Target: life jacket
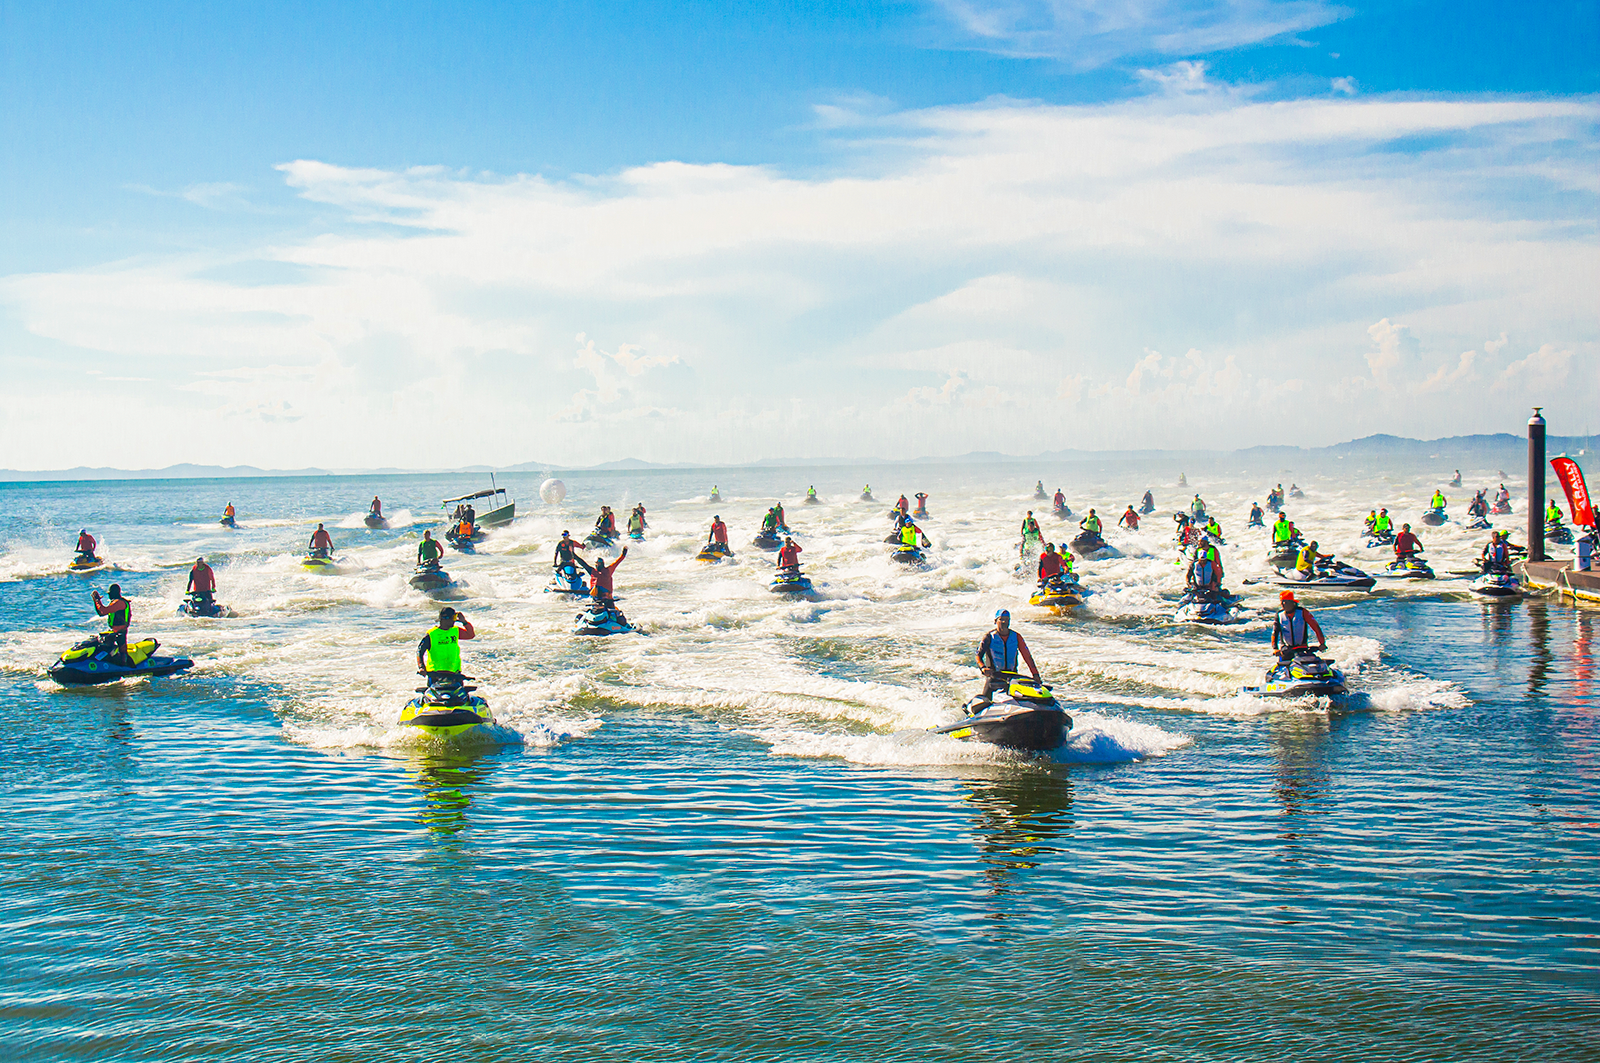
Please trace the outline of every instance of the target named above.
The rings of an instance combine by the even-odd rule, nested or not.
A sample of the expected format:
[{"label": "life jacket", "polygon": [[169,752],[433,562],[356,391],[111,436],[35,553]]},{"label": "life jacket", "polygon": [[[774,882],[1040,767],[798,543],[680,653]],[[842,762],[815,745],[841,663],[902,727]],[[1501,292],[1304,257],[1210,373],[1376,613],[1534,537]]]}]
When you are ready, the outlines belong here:
[{"label": "life jacket", "polygon": [[428,631],[429,644],[427,655],[428,670],[433,671],[460,672],[459,629],[454,627],[446,628],[435,626]]},{"label": "life jacket", "polygon": [[442,549],[436,540],[430,539],[420,541],[418,550],[419,561],[427,561],[436,560],[442,553]]},{"label": "life jacket", "polygon": [[1292,525],[1286,520],[1281,519],[1275,523],[1273,531],[1274,543],[1289,541],[1292,536]]},{"label": "life jacket", "polygon": [[1300,552],[1297,560],[1296,567],[1297,571],[1309,572],[1313,570],[1315,564],[1316,554],[1312,547],[1307,545]]},{"label": "life jacket", "polygon": [[1431,507],[1437,509],[1446,507],[1446,500],[1442,494],[1436,491],[1430,503]]},{"label": "life jacket", "polygon": [[1390,517],[1386,514],[1379,514],[1374,525],[1374,530],[1379,533],[1386,533],[1390,531],[1392,527],[1392,522]]},{"label": "life jacket", "polygon": [[1197,559],[1193,569],[1195,585],[1208,586],[1212,583],[1212,562],[1206,558]]},{"label": "life jacket", "polygon": [[1562,514],[1559,508],[1553,502],[1547,507],[1546,518],[1546,522],[1560,522],[1562,518]]},{"label": "life jacket", "polygon": [[779,567],[798,567],[798,554],[801,549],[797,546],[786,546],[779,551],[778,560]]},{"label": "life jacket", "polygon": [[1275,618],[1275,629],[1279,637],[1279,648],[1303,646],[1307,645],[1307,634],[1308,628],[1306,611],[1302,608],[1296,610],[1294,617],[1290,618],[1285,611],[1280,611]]},{"label": "life jacket", "polygon": [[1220,525],[1214,519],[1210,519],[1205,528],[1206,532],[1214,536],[1220,536],[1221,532]]},{"label": "life jacket", "polygon": [[1008,631],[1002,639],[997,632],[992,631],[986,636],[988,647],[987,653],[992,667],[1001,672],[1015,672],[1017,668],[1019,638],[1016,631]]},{"label": "life jacket", "polygon": [[918,535],[917,530],[914,524],[907,523],[900,530],[901,541],[903,545],[916,547]]},{"label": "life jacket", "polygon": [[224,515],[229,518],[233,518],[235,515],[235,508],[231,504],[225,507]]},{"label": "life jacket", "polygon": [[1191,504],[1191,512],[1197,516],[1202,515],[1205,511],[1205,506],[1203,501],[1197,497]]},{"label": "life jacket", "polygon": [[131,604],[127,603],[125,599],[118,599],[124,602],[122,608],[111,611],[106,614],[108,629],[113,631],[119,628],[126,630],[131,624]]},{"label": "life jacket", "polygon": [[1090,516],[1084,521],[1084,525],[1085,530],[1098,535],[1101,531],[1101,522],[1097,516]]},{"label": "life jacket", "polygon": [[1492,563],[1499,565],[1506,565],[1509,561],[1509,547],[1503,542],[1497,542],[1491,546],[1489,553],[1489,558]]}]

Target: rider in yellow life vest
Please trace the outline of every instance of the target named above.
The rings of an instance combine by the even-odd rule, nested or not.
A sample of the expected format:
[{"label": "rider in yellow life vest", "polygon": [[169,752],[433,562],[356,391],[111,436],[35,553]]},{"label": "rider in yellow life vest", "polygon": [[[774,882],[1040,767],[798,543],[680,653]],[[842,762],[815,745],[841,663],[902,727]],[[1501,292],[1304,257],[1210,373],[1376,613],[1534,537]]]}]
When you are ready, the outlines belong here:
[{"label": "rider in yellow life vest", "polygon": [[1093,508],[1091,508],[1088,515],[1084,520],[1080,522],[1080,526],[1092,534],[1100,535],[1102,527],[1101,522]]},{"label": "rider in yellow life vest", "polygon": [[1430,502],[1430,506],[1435,509],[1444,509],[1447,504],[1447,500],[1440,489],[1436,489]]},{"label": "rider in yellow life vest", "polygon": [[930,547],[931,543],[914,522],[907,521],[900,530],[900,539],[903,546],[915,547],[920,536],[923,547]]},{"label": "rider in yellow life vest", "polygon": [[1273,527],[1273,543],[1280,543],[1289,541],[1293,536],[1293,528],[1285,513],[1280,512],[1278,518]]},{"label": "rider in yellow life vest", "polygon": [[1545,519],[1547,523],[1551,523],[1558,524],[1562,522],[1562,512],[1552,500],[1548,505]]},{"label": "rider in yellow life vest", "polygon": [[458,641],[472,639],[476,636],[473,626],[464,615],[449,607],[440,610],[437,624],[424,635],[418,646],[417,655],[418,672],[431,675],[439,672],[459,674],[462,668]]},{"label": "rider in yellow life vest", "polygon": [[1374,532],[1377,534],[1384,534],[1392,531],[1392,521],[1385,508],[1379,511],[1374,526]]},{"label": "rider in yellow life vest", "polygon": [[1223,538],[1221,528],[1214,516],[1209,518],[1204,528],[1205,533],[1219,539]]}]

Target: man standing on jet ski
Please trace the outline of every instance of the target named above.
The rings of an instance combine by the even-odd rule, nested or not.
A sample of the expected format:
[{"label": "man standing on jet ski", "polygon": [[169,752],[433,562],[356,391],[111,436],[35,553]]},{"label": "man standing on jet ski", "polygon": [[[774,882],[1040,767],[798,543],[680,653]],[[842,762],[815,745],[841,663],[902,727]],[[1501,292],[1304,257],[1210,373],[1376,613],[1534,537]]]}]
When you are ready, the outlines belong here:
[{"label": "man standing on jet ski", "polygon": [[1401,532],[1395,537],[1394,548],[1397,560],[1404,561],[1410,560],[1415,553],[1421,552],[1424,548],[1419,538],[1411,532],[1411,527],[1408,523],[1404,523]]},{"label": "man standing on jet ski", "polygon": [[423,537],[419,544],[417,554],[417,566],[422,567],[436,565],[443,553],[443,549],[431,534],[431,530],[425,530]]},{"label": "man standing on jet ski", "polygon": [[1056,552],[1054,544],[1047,542],[1039,559],[1037,572],[1038,580],[1042,582],[1060,574],[1063,570],[1063,555]]},{"label": "man standing on jet ski", "polygon": [[726,553],[732,554],[729,544],[727,525],[721,520],[720,515],[714,515],[708,540],[708,545],[715,543],[720,545]]},{"label": "man standing on jet ski", "polygon": [[798,554],[803,550],[791,537],[786,537],[783,545],[778,552],[777,567],[781,570],[788,570],[798,574],[799,570]]},{"label": "man standing on jet ski", "polygon": [[559,570],[569,565],[575,565],[577,561],[577,545],[570,535],[569,531],[563,530],[555,548],[553,560],[553,568]]},{"label": "man standing on jet ski", "polygon": [[417,670],[431,679],[442,672],[459,679],[461,672],[459,641],[475,639],[475,629],[466,616],[449,607],[444,607],[439,612],[437,624],[426,632],[417,647]]},{"label": "man standing on jet ski", "polygon": [[596,564],[591,566],[579,558],[574,558],[592,577],[591,597],[596,601],[609,607],[614,601],[613,575],[615,570],[627,556],[628,550],[624,547],[617,559],[608,565],[603,557],[599,558]]},{"label": "man standing on jet ski", "polygon": [[1262,526],[1264,523],[1264,512],[1258,503],[1252,502],[1251,510],[1248,522],[1248,526]]},{"label": "man standing on jet ski", "polygon": [[1294,531],[1293,526],[1284,512],[1280,511],[1273,527],[1273,541],[1275,545],[1289,542],[1293,539]]},{"label": "man standing on jet ski", "polygon": [[1120,518],[1118,523],[1120,527],[1125,527],[1129,530],[1137,530],[1140,518],[1134,507],[1130,504]]},{"label": "man standing on jet ski", "polygon": [[1199,494],[1196,494],[1193,501],[1190,506],[1190,510],[1193,517],[1198,520],[1206,515],[1206,506]]},{"label": "man standing on jet ski", "polygon": [[97,546],[97,540],[83,528],[77,540],[76,552],[80,555],[87,557],[93,557]]},{"label": "man standing on jet ski", "polygon": [[106,618],[113,649],[112,663],[132,665],[127,653],[127,635],[131,620],[131,604],[122,595],[120,585],[112,583],[107,592],[108,601],[103,602],[99,590],[93,591],[93,601],[97,614]]},{"label": "man standing on jet ski", "polygon": [[1057,491],[1054,495],[1052,503],[1054,509],[1058,511],[1066,507],[1066,502],[1064,493],[1059,487]]},{"label": "man standing on jet ski", "polygon": [[1151,491],[1147,489],[1142,500],[1141,505],[1145,510],[1145,512],[1150,512],[1154,510],[1154,501]]},{"label": "man standing on jet ski", "polygon": [[206,606],[213,605],[216,586],[214,572],[205,562],[203,557],[198,557],[189,574],[186,593],[193,596]]},{"label": "man standing on jet ski", "polygon": [[983,636],[977,651],[977,662],[986,680],[980,697],[987,703],[995,692],[1008,690],[1012,675],[1016,675],[1019,656],[1027,665],[1035,682],[1039,682],[1041,677],[1025,641],[1019,633],[1009,630],[1010,614],[1006,609],[996,611],[994,629]]},{"label": "man standing on jet ski", "polygon": [[381,519],[382,517],[382,505],[380,497],[374,496],[370,504],[369,515]]},{"label": "man standing on jet ski", "polygon": [[330,533],[325,528],[323,523],[319,522],[316,529],[311,537],[309,546],[311,555],[315,557],[327,558],[331,556],[333,549],[333,545]]},{"label": "man standing on jet ski", "polygon": [[1446,498],[1442,493],[1441,489],[1436,488],[1434,493],[1430,502],[1430,508],[1438,510],[1442,510],[1446,508],[1448,503]]},{"label": "man standing on jet ski", "polygon": [[1323,651],[1326,646],[1325,636],[1319,624],[1309,611],[1300,607],[1292,591],[1284,590],[1280,595],[1281,612],[1276,615],[1271,638],[1272,651],[1281,658],[1291,657],[1298,652],[1308,650],[1308,630],[1315,632],[1318,639],[1317,652]]},{"label": "man standing on jet ski", "polygon": [[1101,522],[1096,513],[1095,509],[1091,507],[1086,518],[1080,521],[1080,527],[1098,537],[1101,534],[1102,526]]},{"label": "man standing on jet ski", "polygon": [[1030,539],[1037,541],[1042,540],[1042,533],[1040,527],[1031,510],[1029,510],[1022,524],[1021,533],[1025,547]]}]

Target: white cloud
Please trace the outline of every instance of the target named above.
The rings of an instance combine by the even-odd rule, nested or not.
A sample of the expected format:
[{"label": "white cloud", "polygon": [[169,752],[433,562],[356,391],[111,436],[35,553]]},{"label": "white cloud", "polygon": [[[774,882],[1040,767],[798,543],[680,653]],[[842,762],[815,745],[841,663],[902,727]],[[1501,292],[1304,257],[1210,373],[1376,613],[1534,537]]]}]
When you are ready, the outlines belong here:
[{"label": "white cloud", "polygon": [[974,47],[1013,57],[1055,58],[1086,69],[1129,55],[1196,55],[1260,43],[1332,23],[1347,13],[1341,7],[1318,0],[935,0]]},{"label": "white cloud", "polygon": [[[168,419],[191,426],[150,459],[262,464],[438,464],[418,422],[455,433],[460,461],[740,458],[854,452],[904,456],[992,448],[997,410],[1028,409],[1008,450],[1083,446],[1248,445],[1279,437],[1279,405],[1301,388],[1318,401],[1296,404],[1296,438],[1322,443],[1381,429],[1423,435],[1473,430],[1447,393],[1473,376],[1535,387],[1557,378],[1547,358],[1507,376],[1496,332],[1569,354],[1551,412],[1600,386],[1592,300],[1600,259],[1586,228],[1594,196],[1571,176],[1594,164],[1594,104],[1559,100],[1255,99],[1227,88],[1098,106],[1045,106],[1008,102],[864,116],[840,110],[830,137],[844,138],[849,169],[800,178],[767,167],[665,162],[566,181],[429,168],[394,171],[287,162],[282,176],[332,222],[312,238],[289,226],[270,243],[4,278],[0,293],[16,324],[3,345],[11,389],[40,399],[6,406],[0,436],[10,464],[73,464],[105,449],[91,434],[62,444],[43,429],[55,375],[29,369],[64,349],[76,366],[171,380]],[[1386,146],[1419,133],[1454,143],[1450,151],[1401,154]],[[288,283],[248,284],[221,279],[263,264],[278,267]],[[1476,347],[1483,355],[1450,368],[1445,353]],[[588,419],[604,430],[573,433],[556,420]]]},{"label": "white cloud", "polygon": [[[1568,350],[1559,350],[1550,344],[1545,344],[1525,357],[1506,366],[1496,381],[1496,386],[1503,390],[1514,390],[1534,394],[1547,394],[1559,391],[1567,381],[1573,353]],[[1591,390],[1587,394],[1590,401],[1594,399],[1595,392]]]}]

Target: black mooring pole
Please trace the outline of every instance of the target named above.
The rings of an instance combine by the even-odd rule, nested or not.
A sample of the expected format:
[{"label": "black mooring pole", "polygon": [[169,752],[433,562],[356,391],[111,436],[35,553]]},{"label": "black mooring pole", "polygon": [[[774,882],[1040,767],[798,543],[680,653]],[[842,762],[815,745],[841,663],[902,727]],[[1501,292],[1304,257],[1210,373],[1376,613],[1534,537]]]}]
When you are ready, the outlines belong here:
[{"label": "black mooring pole", "polygon": [[1535,562],[1545,560],[1544,545],[1545,475],[1546,423],[1541,414],[1542,407],[1534,407],[1534,415],[1528,423],[1528,532],[1527,559]]}]

